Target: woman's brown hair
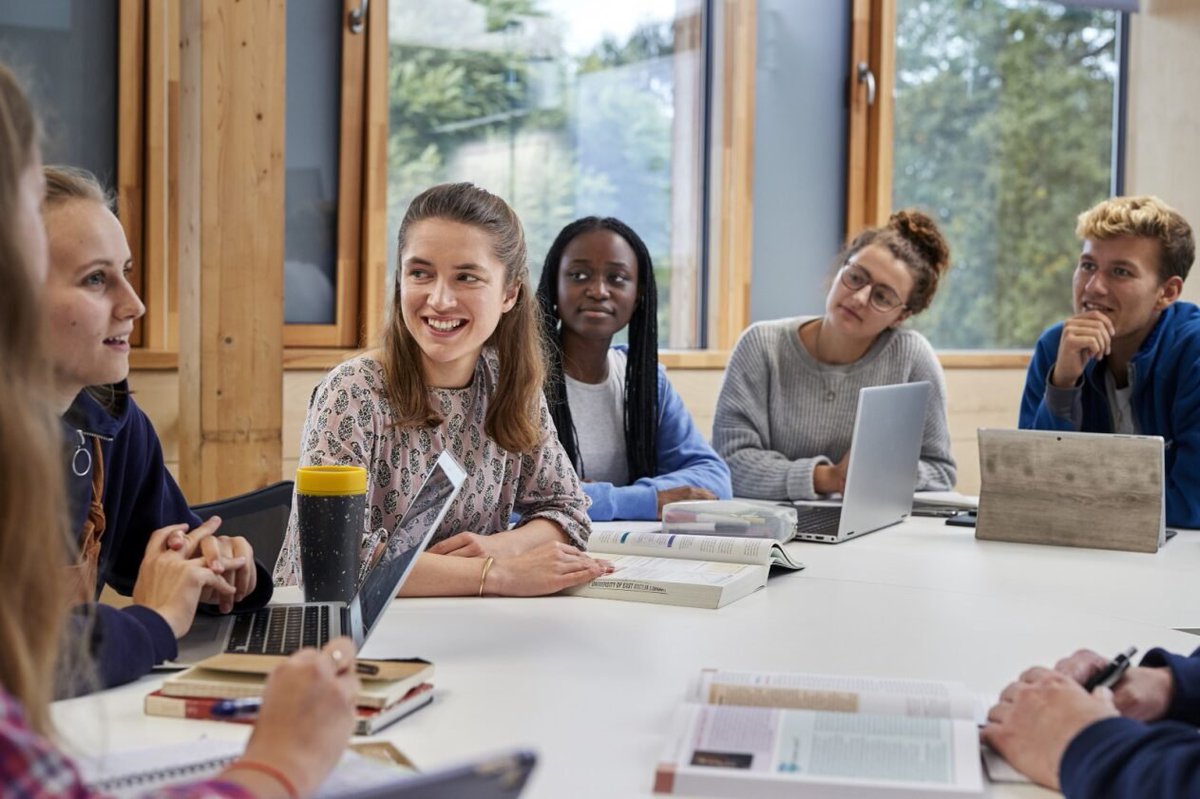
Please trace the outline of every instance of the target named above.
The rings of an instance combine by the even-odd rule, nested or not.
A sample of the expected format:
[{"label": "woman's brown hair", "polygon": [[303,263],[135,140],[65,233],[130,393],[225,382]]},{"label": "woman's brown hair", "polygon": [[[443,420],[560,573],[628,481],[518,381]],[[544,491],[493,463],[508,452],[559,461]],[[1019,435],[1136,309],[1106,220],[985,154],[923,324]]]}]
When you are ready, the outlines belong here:
[{"label": "woman's brown hair", "polygon": [[496,347],[499,359],[499,374],[496,392],[489,402],[485,419],[485,432],[504,449],[516,453],[533,450],[542,440],[538,411],[545,375],[545,360],[541,343],[539,309],[531,293],[524,232],[518,216],[504,200],[470,183],[437,184],[412,200],[400,225],[397,240],[398,261],[390,317],[383,336],[383,357],[386,379],[386,392],[395,422],[401,426],[428,426],[443,421],[430,399],[422,368],[421,349],[404,323],[401,310],[402,256],[411,227],[422,220],[441,219],[475,227],[489,234],[494,255],[505,267],[505,289],[517,288],[516,303],[502,318],[485,344]]},{"label": "woman's brown hair", "polygon": [[50,373],[41,347],[39,293],[14,229],[21,174],[37,161],[38,124],[12,73],[0,64],[0,285],[0,366],[5,376],[0,382],[0,508],[0,560],[7,576],[0,583],[0,685],[20,702],[34,730],[50,732],[49,702],[53,696],[57,657],[67,608],[62,569],[67,560],[67,531],[58,421],[44,398],[49,393]]},{"label": "woman's brown hair", "polygon": [[927,308],[936,292],[940,278],[949,267],[950,253],[948,244],[932,218],[915,209],[903,209],[892,214],[885,226],[867,229],[856,236],[839,256],[838,265],[843,264],[857,253],[870,245],[881,245],[907,266],[914,279],[914,283],[905,307],[912,315],[919,313]]}]

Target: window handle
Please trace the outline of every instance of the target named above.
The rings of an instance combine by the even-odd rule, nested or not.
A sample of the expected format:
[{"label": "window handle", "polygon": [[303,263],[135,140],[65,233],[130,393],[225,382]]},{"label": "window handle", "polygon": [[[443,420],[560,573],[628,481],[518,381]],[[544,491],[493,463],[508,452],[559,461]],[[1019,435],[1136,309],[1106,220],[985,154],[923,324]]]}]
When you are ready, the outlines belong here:
[{"label": "window handle", "polygon": [[876,79],[866,60],[857,63],[856,76],[859,83],[866,83],[867,95],[867,102],[868,106],[874,105],[876,96]]},{"label": "window handle", "polygon": [[360,34],[363,32],[368,8],[369,0],[360,0],[359,6],[348,13],[348,23],[349,29],[352,34]]}]

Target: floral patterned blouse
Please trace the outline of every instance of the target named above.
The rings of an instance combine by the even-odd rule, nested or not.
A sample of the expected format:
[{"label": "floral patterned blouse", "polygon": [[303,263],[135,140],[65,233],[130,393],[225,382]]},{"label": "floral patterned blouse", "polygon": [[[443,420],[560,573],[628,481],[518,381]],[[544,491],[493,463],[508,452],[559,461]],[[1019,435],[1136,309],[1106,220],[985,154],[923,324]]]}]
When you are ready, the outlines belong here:
[{"label": "floral patterned blouse", "polygon": [[[587,509],[589,502],[558,440],[543,397],[540,401],[542,444],[529,453],[508,453],[484,431],[487,404],[497,385],[499,360],[493,348],[484,348],[469,386],[461,389],[428,389],[444,421],[434,427],[399,427],[394,424],[385,389],[384,364],[365,354],[335,367],[315,389],[301,437],[300,465],[361,465],[368,470],[367,511],[359,555],[364,562],[382,536],[394,529],[415,495],[427,471],[443,450],[448,450],[465,469],[468,478],[431,542],[435,543],[464,530],[484,535],[508,529],[512,513],[520,514],[518,525],[540,517],[556,523],[578,548],[585,548],[590,531]],[[275,567],[276,585],[295,584],[300,573],[294,502],[285,540]],[[415,539],[404,543],[406,549],[419,543]]]}]

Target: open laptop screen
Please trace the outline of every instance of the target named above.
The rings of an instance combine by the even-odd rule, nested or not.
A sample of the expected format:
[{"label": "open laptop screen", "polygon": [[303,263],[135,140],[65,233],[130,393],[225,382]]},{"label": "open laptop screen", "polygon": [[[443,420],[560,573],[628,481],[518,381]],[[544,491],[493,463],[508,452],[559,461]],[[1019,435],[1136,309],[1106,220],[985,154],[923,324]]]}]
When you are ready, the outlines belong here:
[{"label": "open laptop screen", "polygon": [[380,615],[401,585],[406,573],[431,538],[462,482],[463,472],[447,453],[442,453],[431,469],[413,501],[389,537],[384,551],[364,579],[359,595],[364,629],[371,630]]}]

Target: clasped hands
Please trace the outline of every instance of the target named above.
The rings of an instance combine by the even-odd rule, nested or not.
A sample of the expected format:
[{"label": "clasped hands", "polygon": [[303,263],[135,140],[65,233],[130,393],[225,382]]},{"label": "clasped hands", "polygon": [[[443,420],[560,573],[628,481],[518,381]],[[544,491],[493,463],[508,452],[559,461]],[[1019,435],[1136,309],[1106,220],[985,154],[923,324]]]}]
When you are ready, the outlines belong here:
[{"label": "clasped hands", "polygon": [[216,604],[222,613],[229,613],[235,604],[253,592],[256,586],[257,574],[252,548],[245,538],[234,536],[215,536],[222,520],[215,516],[190,531],[187,524],[171,525],[157,530],[150,536],[133,590],[133,602],[154,609],[166,620],[178,638],[190,628],[199,602]]},{"label": "clasped hands", "polygon": [[1091,650],[1080,650],[1056,664],[1053,670],[1037,667],[1028,670],[1002,691],[998,703],[989,710],[987,724],[981,732],[981,740],[999,753],[1015,768],[1040,784],[1059,789],[1058,775],[1062,758],[1071,740],[1090,724],[1105,718],[1120,716],[1144,722],[1156,721],[1165,717],[1175,691],[1170,668],[1131,667],[1112,689],[1098,688],[1089,694],[1082,688],[1085,682],[1107,664],[1106,659]]}]

